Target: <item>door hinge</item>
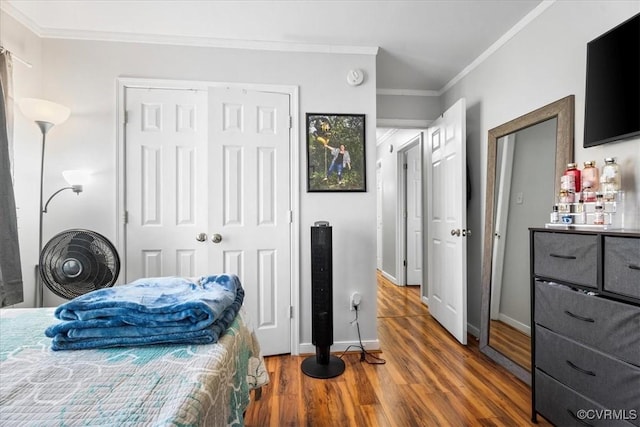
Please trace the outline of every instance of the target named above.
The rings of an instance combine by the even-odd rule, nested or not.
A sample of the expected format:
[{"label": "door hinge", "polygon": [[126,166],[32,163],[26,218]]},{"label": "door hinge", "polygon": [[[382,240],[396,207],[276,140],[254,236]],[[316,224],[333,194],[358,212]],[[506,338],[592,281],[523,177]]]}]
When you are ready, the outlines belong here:
[{"label": "door hinge", "polygon": [[128,224],[128,212],[126,209],[123,214],[123,220],[124,224]]},{"label": "door hinge", "polygon": [[292,129],[293,125],[293,117],[291,116],[289,116],[289,129]]},{"label": "door hinge", "polygon": [[289,312],[288,314],[290,319],[293,319],[293,306],[290,305],[288,310]]},{"label": "door hinge", "polygon": [[408,170],[408,164],[406,163],[403,164],[403,169]]},{"label": "door hinge", "polygon": [[288,223],[290,224],[292,223],[293,215],[292,211],[290,209],[287,213],[288,219]]},{"label": "door hinge", "polygon": [[129,116],[128,111],[125,111],[124,114],[124,123],[125,125],[128,124],[128,120]]},{"label": "door hinge", "polygon": [[403,266],[406,267],[407,265],[407,261],[405,260],[403,260]]}]

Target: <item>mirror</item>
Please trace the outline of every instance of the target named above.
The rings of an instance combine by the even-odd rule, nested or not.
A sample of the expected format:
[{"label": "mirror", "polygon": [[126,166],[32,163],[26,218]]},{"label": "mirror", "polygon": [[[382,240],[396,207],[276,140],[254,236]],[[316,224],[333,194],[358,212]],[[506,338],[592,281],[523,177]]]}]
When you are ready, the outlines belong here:
[{"label": "mirror", "polygon": [[560,177],[564,172],[567,164],[573,160],[574,136],[574,96],[570,95],[488,131],[486,202],[483,251],[480,350],[526,383],[531,384],[531,358],[530,339],[531,315],[529,253],[529,227],[543,226],[547,221],[560,186]]}]

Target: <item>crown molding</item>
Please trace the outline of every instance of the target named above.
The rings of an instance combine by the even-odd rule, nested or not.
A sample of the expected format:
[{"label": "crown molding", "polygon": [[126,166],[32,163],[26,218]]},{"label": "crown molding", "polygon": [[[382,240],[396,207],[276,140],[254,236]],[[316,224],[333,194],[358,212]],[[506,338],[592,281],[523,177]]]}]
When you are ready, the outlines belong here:
[{"label": "crown molding", "polygon": [[543,0],[540,4],[519,21],[502,36],[459,73],[444,86],[438,90],[418,90],[396,89],[377,89],[377,95],[390,96],[429,96],[438,97],[450,89],[457,83],[469,74],[498,50],[558,0]]},{"label": "crown molding", "polygon": [[435,97],[440,96],[440,92],[433,90],[421,90],[399,89],[389,89],[381,88],[376,91],[377,95],[386,96],[412,96],[431,97]]},{"label": "crown molding", "polygon": [[309,53],[377,55],[379,47],[373,46],[336,45],[269,41],[243,40],[237,40],[208,37],[184,36],[115,32],[84,30],[69,30],[45,28],[41,27],[9,3],[0,0],[0,8],[41,38],[119,42],[155,44],[218,48]]},{"label": "crown molding", "polygon": [[443,87],[437,91],[440,96],[470,73],[504,45],[524,28],[534,20],[557,1],[555,0],[543,0],[540,4],[525,16],[479,56]]},{"label": "crown molding", "polygon": [[41,38],[43,37],[42,33],[42,29],[31,19],[25,15],[11,4],[6,1],[0,0],[0,9],[33,32],[37,36]]}]

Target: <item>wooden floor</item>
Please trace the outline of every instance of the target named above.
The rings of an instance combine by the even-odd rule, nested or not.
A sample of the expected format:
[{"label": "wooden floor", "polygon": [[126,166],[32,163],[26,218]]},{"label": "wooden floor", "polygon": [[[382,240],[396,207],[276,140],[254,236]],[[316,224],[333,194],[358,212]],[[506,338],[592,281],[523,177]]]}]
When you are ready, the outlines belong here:
[{"label": "wooden floor", "polygon": [[522,332],[501,321],[491,320],[490,327],[489,344],[495,349],[529,370],[531,369],[531,338]]},{"label": "wooden floor", "polygon": [[[378,330],[381,352],[376,354],[387,362],[377,365],[360,362],[360,353],[344,355],[346,370],[342,375],[331,379],[315,379],[302,374],[300,365],[304,357],[288,356],[265,357],[271,381],[263,390],[261,399],[250,404],[245,420],[247,426],[506,426],[535,425],[530,422],[530,388],[479,352],[476,338],[469,336],[469,346],[461,346],[430,316],[426,307],[419,302],[418,287],[397,287],[379,276],[378,285]],[[538,416],[539,426],[550,425]]]}]

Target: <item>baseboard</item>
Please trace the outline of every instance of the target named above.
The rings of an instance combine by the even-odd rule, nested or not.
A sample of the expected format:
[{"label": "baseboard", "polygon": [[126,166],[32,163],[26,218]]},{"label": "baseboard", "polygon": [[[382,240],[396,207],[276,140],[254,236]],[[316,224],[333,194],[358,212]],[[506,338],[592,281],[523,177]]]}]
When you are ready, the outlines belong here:
[{"label": "baseboard", "polygon": [[380,270],[381,273],[386,279],[390,281],[395,285],[397,285],[397,279],[393,276],[387,273],[383,270]]},{"label": "baseboard", "polygon": [[476,337],[477,338],[479,338],[480,333],[479,328],[469,323],[467,323],[467,333],[472,335]]},{"label": "baseboard", "polygon": [[502,313],[499,313],[499,320],[506,324],[523,333],[526,335],[531,336],[531,328],[525,324],[510,317]]}]

